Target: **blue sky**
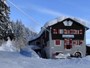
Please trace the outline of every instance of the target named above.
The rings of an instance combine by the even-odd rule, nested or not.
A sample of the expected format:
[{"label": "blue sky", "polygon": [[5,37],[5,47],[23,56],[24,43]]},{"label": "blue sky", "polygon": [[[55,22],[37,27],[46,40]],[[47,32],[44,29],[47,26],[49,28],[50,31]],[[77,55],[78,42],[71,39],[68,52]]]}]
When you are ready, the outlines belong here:
[{"label": "blue sky", "polygon": [[[41,28],[46,22],[58,17],[63,16],[73,16],[79,18],[81,18],[85,20],[90,21],[90,0],[9,0],[12,2],[25,12],[29,15],[28,16],[32,17],[38,24],[39,22],[39,25],[33,22],[32,22],[30,18],[24,15],[12,5],[7,1],[8,4],[11,8],[11,12],[10,16],[12,20],[16,21],[18,18],[18,20],[22,20],[23,24],[27,27],[31,29],[33,29],[33,31],[39,32]],[[90,30],[87,31],[87,37],[86,35],[87,41],[86,39],[88,45],[89,42],[90,44],[89,40],[90,42],[90,37],[89,33],[90,35]]]}]

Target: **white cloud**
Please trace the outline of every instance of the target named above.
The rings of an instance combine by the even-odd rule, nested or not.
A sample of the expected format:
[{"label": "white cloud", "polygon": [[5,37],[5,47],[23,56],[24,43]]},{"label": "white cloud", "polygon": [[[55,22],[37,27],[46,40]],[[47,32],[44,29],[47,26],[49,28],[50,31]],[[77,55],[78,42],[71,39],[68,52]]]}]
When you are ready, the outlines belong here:
[{"label": "white cloud", "polygon": [[48,14],[54,16],[65,16],[67,15],[60,12],[55,11],[47,8],[39,7],[41,6],[31,5],[31,7],[28,7],[31,9],[37,11],[41,13]]},{"label": "white cloud", "polygon": [[43,13],[48,14],[55,16],[60,16],[65,15],[61,13],[53,10],[42,8],[44,9],[38,9],[38,11]]}]

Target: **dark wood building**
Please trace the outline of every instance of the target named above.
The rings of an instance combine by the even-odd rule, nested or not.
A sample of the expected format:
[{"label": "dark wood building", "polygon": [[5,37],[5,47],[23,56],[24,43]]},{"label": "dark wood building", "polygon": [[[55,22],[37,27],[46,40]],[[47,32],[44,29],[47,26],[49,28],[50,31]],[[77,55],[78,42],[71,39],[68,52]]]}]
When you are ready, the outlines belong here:
[{"label": "dark wood building", "polygon": [[41,48],[41,52],[42,56],[44,54],[46,54],[46,57],[49,58],[54,58],[60,54],[61,53],[66,54],[68,53],[74,56],[78,55],[77,54],[77,52],[80,57],[84,57],[86,54],[86,31],[89,29],[88,26],[85,25],[85,22],[79,19],[71,17],[61,17],[56,19],[55,19],[45,24],[44,27],[42,27],[41,31],[38,35],[38,36],[31,40],[29,42],[30,45],[36,45],[40,47]]}]

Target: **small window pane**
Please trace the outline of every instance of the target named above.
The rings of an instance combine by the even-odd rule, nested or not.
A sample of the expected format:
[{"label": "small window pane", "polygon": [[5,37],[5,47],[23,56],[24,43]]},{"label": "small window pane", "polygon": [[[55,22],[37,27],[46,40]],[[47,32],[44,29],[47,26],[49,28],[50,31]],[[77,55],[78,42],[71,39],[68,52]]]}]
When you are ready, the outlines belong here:
[{"label": "small window pane", "polygon": [[68,30],[64,29],[64,34],[68,34]]},{"label": "small window pane", "polygon": [[73,45],[78,45],[78,41],[77,40],[73,40]]},{"label": "small window pane", "polygon": [[60,45],[60,40],[55,40],[56,45]]},{"label": "small window pane", "polygon": [[80,40],[79,43],[79,45],[82,45],[83,44],[83,40]]},{"label": "small window pane", "polygon": [[64,26],[68,26],[68,21],[65,21],[63,22]]},{"label": "small window pane", "polygon": [[71,25],[72,27],[73,22],[72,21],[68,21],[70,27]]},{"label": "small window pane", "polygon": [[70,39],[69,42],[70,45],[72,45],[72,39]]},{"label": "small window pane", "polygon": [[80,28],[79,34],[83,34],[82,28],[81,30]]},{"label": "small window pane", "polygon": [[74,34],[74,33],[73,29],[70,29],[70,34]]},{"label": "small window pane", "polygon": [[59,29],[59,33],[62,34],[63,34],[63,29]]},{"label": "small window pane", "polygon": [[57,34],[58,33],[57,29],[53,29],[53,34]]},{"label": "small window pane", "polygon": [[72,47],[72,39],[65,39],[64,42],[65,49],[71,49]]}]

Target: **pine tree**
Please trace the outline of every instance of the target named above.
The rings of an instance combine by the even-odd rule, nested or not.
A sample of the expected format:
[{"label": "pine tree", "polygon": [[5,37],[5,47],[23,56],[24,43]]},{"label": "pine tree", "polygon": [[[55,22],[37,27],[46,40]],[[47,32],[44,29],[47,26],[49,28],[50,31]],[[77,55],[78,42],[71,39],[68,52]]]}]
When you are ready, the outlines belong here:
[{"label": "pine tree", "polygon": [[7,40],[7,37],[10,37],[10,39],[13,39],[13,35],[14,36],[12,32],[12,28],[10,24],[10,18],[9,17],[10,9],[6,3],[6,0],[0,0],[0,39],[3,39]]}]

